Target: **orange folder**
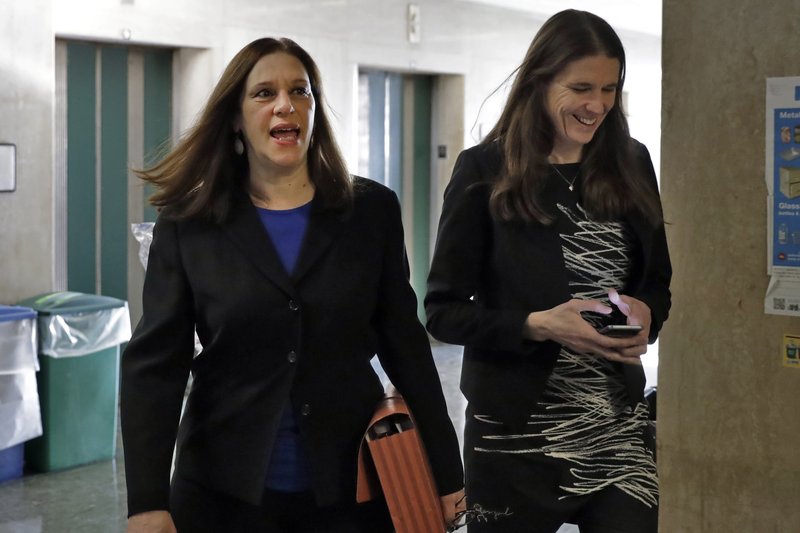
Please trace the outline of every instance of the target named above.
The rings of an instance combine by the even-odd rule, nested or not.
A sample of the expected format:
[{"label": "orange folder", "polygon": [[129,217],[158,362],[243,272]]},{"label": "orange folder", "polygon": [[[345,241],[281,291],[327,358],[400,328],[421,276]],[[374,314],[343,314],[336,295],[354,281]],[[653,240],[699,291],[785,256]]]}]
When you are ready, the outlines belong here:
[{"label": "orange folder", "polygon": [[360,503],[372,500],[383,495],[386,501],[396,533],[444,533],[446,529],[440,504],[440,500],[427,455],[412,416],[403,398],[393,386],[389,385],[383,399],[378,405],[360,446],[358,458],[358,478],[356,499]]}]

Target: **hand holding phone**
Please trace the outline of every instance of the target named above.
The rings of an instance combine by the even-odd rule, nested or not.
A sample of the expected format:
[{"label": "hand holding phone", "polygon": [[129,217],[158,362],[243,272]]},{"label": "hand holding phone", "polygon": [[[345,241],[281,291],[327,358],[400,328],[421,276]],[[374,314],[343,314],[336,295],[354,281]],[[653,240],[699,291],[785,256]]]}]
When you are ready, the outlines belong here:
[{"label": "hand holding phone", "polygon": [[623,325],[613,324],[605,326],[598,330],[601,334],[613,337],[631,337],[637,335],[642,329],[642,325]]}]

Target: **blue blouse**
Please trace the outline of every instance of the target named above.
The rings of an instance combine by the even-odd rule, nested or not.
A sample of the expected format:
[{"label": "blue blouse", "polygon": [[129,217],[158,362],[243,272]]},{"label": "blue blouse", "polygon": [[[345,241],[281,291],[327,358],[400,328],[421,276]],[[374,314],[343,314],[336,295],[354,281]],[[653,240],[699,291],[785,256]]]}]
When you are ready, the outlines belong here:
[{"label": "blue blouse", "polygon": [[[285,492],[300,492],[311,489],[311,472],[309,459],[300,439],[298,424],[290,403],[288,401],[284,408],[278,431],[269,462],[265,484],[268,489]],[[257,208],[261,220],[287,272],[292,273],[299,256],[311,209],[311,202],[299,207],[287,210],[273,210]]]}]

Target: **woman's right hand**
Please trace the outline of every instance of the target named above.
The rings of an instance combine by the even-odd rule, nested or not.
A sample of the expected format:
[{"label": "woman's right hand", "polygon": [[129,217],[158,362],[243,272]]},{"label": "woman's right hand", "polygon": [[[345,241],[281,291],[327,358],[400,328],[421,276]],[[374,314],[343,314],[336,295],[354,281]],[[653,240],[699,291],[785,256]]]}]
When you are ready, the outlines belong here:
[{"label": "woman's right hand", "polygon": [[632,349],[642,344],[638,337],[624,338],[616,338],[600,334],[592,325],[581,316],[581,312],[592,312],[607,315],[612,312],[612,308],[597,300],[583,300],[573,299],[548,310],[530,313],[525,321],[524,332],[526,338],[537,341],[554,341],[578,353],[585,353],[628,364],[641,364],[640,356],[644,354]]},{"label": "woman's right hand", "polygon": [[465,493],[464,488],[454,493],[440,497],[440,502],[443,516],[445,523],[448,527],[453,527],[454,522],[456,521],[460,513],[466,510]]},{"label": "woman's right hand", "polygon": [[129,518],[126,533],[178,533],[168,511],[160,511],[149,511],[133,515]]}]

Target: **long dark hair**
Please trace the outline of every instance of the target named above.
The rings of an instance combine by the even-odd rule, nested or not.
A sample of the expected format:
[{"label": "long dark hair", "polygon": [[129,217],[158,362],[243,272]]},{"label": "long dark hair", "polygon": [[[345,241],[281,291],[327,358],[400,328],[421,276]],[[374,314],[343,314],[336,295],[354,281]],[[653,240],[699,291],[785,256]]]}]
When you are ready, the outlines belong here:
[{"label": "long dark hair", "polygon": [[317,105],[308,153],[309,176],[325,206],[337,208],[349,206],[353,196],[352,182],[343,157],[335,141],[325,109],[320,74],[316,64],[307,52],[292,40],[285,38],[261,38],[250,43],[237,53],[225,69],[196,123],[162,161],[148,169],[135,171],[139,177],[157,187],[149,202],[158,208],[169,207],[169,215],[175,219],[199,215],[221,222],[228,218],[234,196],[243,187],[248,175],[248,162],[246,156],[236,154],[233,149],[236,134],[233,125],[241,111],[241,100],[247,76],[262,57],[277,52],[287,53],[297,58],[303,65],[308,75],[312,93]]},{"label": "long dark hair", "polygon": [[504,167],[494,183],[490,203],[492,214],[502,220],[537,221],[548,225],[554,217],[541,202],[540,194],[550,172],[548,157],[554,146],[555,129],[547,113],[546,97],[551,81],[571,63],[586,57],[602,55],[619,60],[620,65],[615,102],[591,141],[583,148],[580,185],[583,207],[594,217],[601,220],[614,219],[633,209],[637,209],[656,225],[662,218],[659,197],[646,178],[647,169],[641,158],[636,158],[621,100],[625,76],[625,53],[620,39],[608,23],[596,15],[584,11],[566,10],[554,15],[545,22],[532,41],[522,63],[515,71],[516,76],[505,106],[497,123],[481,143],[485,144],[500,143],[504,157]]}]

